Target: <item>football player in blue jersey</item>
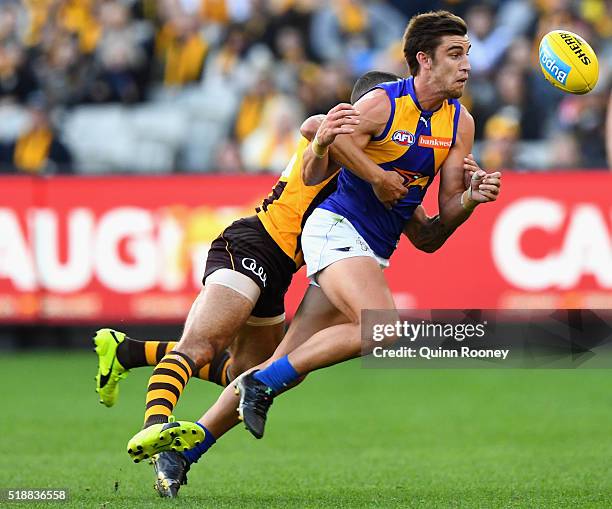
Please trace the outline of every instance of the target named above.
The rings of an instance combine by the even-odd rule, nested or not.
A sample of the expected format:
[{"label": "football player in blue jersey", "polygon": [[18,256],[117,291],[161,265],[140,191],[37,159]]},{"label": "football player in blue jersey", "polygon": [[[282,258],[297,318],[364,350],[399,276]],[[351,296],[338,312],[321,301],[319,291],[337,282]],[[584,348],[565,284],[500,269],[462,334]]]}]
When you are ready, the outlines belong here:
[{"label": "football player in blue jersey", "polygon": [[[299,347],[260,370],[249,373],[236,381],[236,388],[240,395],[239,412],[249,430],[257,438],[263,436],[268,408],[276,395],[310,372],[370,352],[373,342],[362,342],[361,328],[362,310],[370,309],[395,311],[395,305],[383,273],[403,231],[439,170],[439,223],[444,230],[452,231],[469,218],[477,204],[497,200],[501,175],[475,171],[467,191],[464,184],[464,163],[472,148],[474,136],[474,119],[457,100],[462,95],[470,70],[468,53],[470,46],[465,21],[445,10],[415,16],[411,20],[404,35],[404,53],[412,75],[407,79],[378,85],[356,103],[360,121],[353,134],[337,136],[334,158],[342,164],[337,190],[312,213],[305,224],[302,239],[308,277],[321,288],[331,302],[350,321],[321,330]],[[388,209],[376,198],[370,183],[346,168],[370,168],[372,180],[379,172],[395,172],[404,177],[408,192]],[[325,167],[329,152],[316,137],[304,162],[308,173],[308,161],[320,159]]]}]

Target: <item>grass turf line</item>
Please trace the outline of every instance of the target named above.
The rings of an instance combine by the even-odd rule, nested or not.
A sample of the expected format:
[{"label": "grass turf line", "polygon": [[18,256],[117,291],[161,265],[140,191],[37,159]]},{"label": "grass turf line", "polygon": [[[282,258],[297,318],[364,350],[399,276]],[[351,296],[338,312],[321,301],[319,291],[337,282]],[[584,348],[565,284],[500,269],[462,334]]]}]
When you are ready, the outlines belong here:
[{"label": "grass turf line", "polygon": [[[6,507],[93,507],[107,509],[125,507],[424,507],[608,507],[612,494],[610,465],[612,414],[609,393],[612,372],[604,370],[453,370],[364,370],[358,361],[316,372],[299,388],[275,402],[264,440],[257,441],[241,428],[233,431],[216,445],[189,473],[189,481],[177,501],[160,500],[152,489],[152,468],[146,464],[133,465],[124,449],[128,438],[140,428],[149,369],[134,370],[122,384],[118,406],[108,409],[99,404],[94,390],[95,354],[89,353],[3,355],[0,359],[3,387],[3,431],[0,437],[0,489],[67,488],[71,493],[69,502],[11,503]],[[175,412],[180,419],[196,419],[217,396],[219,387],[193,379]]]}]

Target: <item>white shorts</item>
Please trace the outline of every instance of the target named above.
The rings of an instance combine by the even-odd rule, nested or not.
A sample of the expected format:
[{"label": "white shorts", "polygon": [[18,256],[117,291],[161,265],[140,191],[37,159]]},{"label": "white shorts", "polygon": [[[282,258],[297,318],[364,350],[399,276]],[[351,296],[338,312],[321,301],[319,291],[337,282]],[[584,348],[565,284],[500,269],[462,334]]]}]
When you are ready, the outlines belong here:
[{"label": "white shorts", "polygon": [[376,255],[363,238],[348,220],[340,215],[321,208],[316,208],[306,221],[301,237],[303,254],[307,269],[307,276],[316,284],[316,275],[326,267],[337,261],[348,258],[363,256],[374,258],[383,269],[389,266],[389,260]]}]

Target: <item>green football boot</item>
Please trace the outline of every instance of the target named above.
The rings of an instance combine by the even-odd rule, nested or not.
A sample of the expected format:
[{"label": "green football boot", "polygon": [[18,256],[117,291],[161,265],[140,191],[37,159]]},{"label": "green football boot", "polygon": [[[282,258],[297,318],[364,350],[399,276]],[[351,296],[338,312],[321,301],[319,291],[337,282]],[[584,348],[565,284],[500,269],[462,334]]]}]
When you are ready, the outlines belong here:
[{"label": "green football boot", "polygon": [[95,345],[95,350],[98,356],[98,371],[96,377],[96,391],[99,395],[101,403],[108,407],[112,406],[116,403],[118,396],[118,382],[122,379],[126,378],[129,372],[119,362],[116,355],[118,345],[122,343],[126,336],[124,333],[106,328],[98,330],[93,340]]},{"label": "green football boot", "polygon": [[184,421],[174,421],[174,417],[170,416],[168,423],[161,423],[152,425],[142,430],[132,437],[128,443],[127,448],[128,453],[135,463],[137,463],[144,459],[148,459],[161,452],[166,451],[173,451],[182,452],[192,448],[200,444],[205,439],[205,434],[202,428],[194,422]]}]

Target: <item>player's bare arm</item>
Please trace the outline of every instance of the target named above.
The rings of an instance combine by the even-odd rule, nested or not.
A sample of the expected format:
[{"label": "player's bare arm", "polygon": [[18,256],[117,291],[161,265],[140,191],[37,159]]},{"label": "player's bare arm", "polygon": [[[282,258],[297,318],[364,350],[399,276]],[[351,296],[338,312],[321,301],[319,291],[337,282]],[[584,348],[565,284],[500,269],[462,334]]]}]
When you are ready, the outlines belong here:
[{"label": "player's bare arm", "polygon": [[[302,126],[302,135],[311,140],[319,139],[318,145],[324,149],[331,149],[331,160],[327,152],[323,161],[334,161],[339,164],[344,165],[359,177],[374,185],[378,185],[385,177],[385,171],[372,161],[363,151],[372,137],[381,132],[391,113],[391,108],[383,90],[376,89],[370,92],[357,102],[353,109],[359,112],[360,120],[357,130],[353,128],[351,133],[338,133],[332,137],[325,125],[325,116],[319,115],[307,119]],[[319,173],[310,166],[315,155],[311,148],[304,156],[304,161],[302,165],[302,175],[306,184],[315,185],[325,179],[316,179],[324,174],[323,170]],[[315,134],[311,135],[312,129],[317,122],[318,124]],[[351,134],[351,136],[338,136],[338,134]],[[362,107],[364,111],[363,116],[358,108]],[[405,194],[402,180],[401,192]],[[336,107],[329,111],[329,115],[333,112]],[[307,129],[303,128],[307,121]],[[319,129],[326,132],[319,133]]]},{"label": "player's bare arm", "polygon": [[300,134],[311,142],[318,129],[325,117],[324,113],[308,117],[301,125],[300,128]]},{"label": "player's bare arm", "polygon": [[375,89],[365,95],[355,104],[355,108],[360,112],[359,123],[352,134],[343,134],[336,137],[330,148],[332,159],[348,169],[356,175],[371,184],[378,199],[388,207],[392,206],[407,193],[403,178],[395,172],[386,172],[376,164],[365,154],[364,149],[373,137],[379,135],[383,130],[391,114],[391,108],[389,100],[385,91],[381,89]]},{"label": "player's bare arm", "polygon": [[[309,118],[304,122],[308,124],[308,133],[305,129],[301,132],[312,142],[305,152],[302,161],[302,179],[306,185],[317,185],[333,175],[340,167],[329,159],[329,147],[339,134],[350,134],[354,132],[354,126],[359,123],[359,112],[349,103],[340,103],[331,109],[326,116],[320,115]],[[312,128],[316,123],[318,127],[312,136]]]},{"label": "player's bare arm", "polygon": [[472,165],[474,169],[469,188],[465,190],[464,175],[464,168],[467,156],[471,154],[474,136],[474,119],[463,106],[461,110],[456,141],[441,169],[441,174],[439,198],[440,222],[445,228],[452,232],[469,217],[476,206],[481,203],[495,200],[498,194],[501,174],[498,172],[488,175],[476,165]]},{"label": "player's bare arm", "polygon": [[373,186],[374,191],[378,198],[389,208],[406,194],[403,178],[393,172],[386,172],[367,157],[363,150],[372,137],[382,132],[391,113],[390,104],[385,92],[376,88],[359,100],[354,107],[343,103],[334,107],[320,123],[315,135],[311,137],[313,127],[319,120],[319,116],[309,118],[302,127],[302,134],[313,141],[309,149],[304,155],[302,170],[303,181],[308,185],[316,185],[332,175],[339,167],[332,162],[339,163]]},{"label": "player's bare arm", "polygon": [[428,253],[432,253],[439,249],[450,236],[453,233],[440,222],[440,216],[428,217],[423,207],[419,206],[415,211],[411,219],[407,224],[403,232],[417,249]]},{"label": "player's bare arm", "polygon": [[[427,216],[425,209],[420,204],[415,210],[411,220],[407,223],[403,233],[407,236],[413,245],[419,250],[430,253],[434,252],[440,248],[453,233],[457,227],[452,228],[442,223],[439,214],[433,217]],[[495,201],[499,195],[501,186],[501,172],[497,172],[485,175],[479,187],[481,193],[490,196],[490,201]],[[482,171],[472,154],[468,154],[464,159],[464,189],[470,186],[473,175],[480,171]]]}]

